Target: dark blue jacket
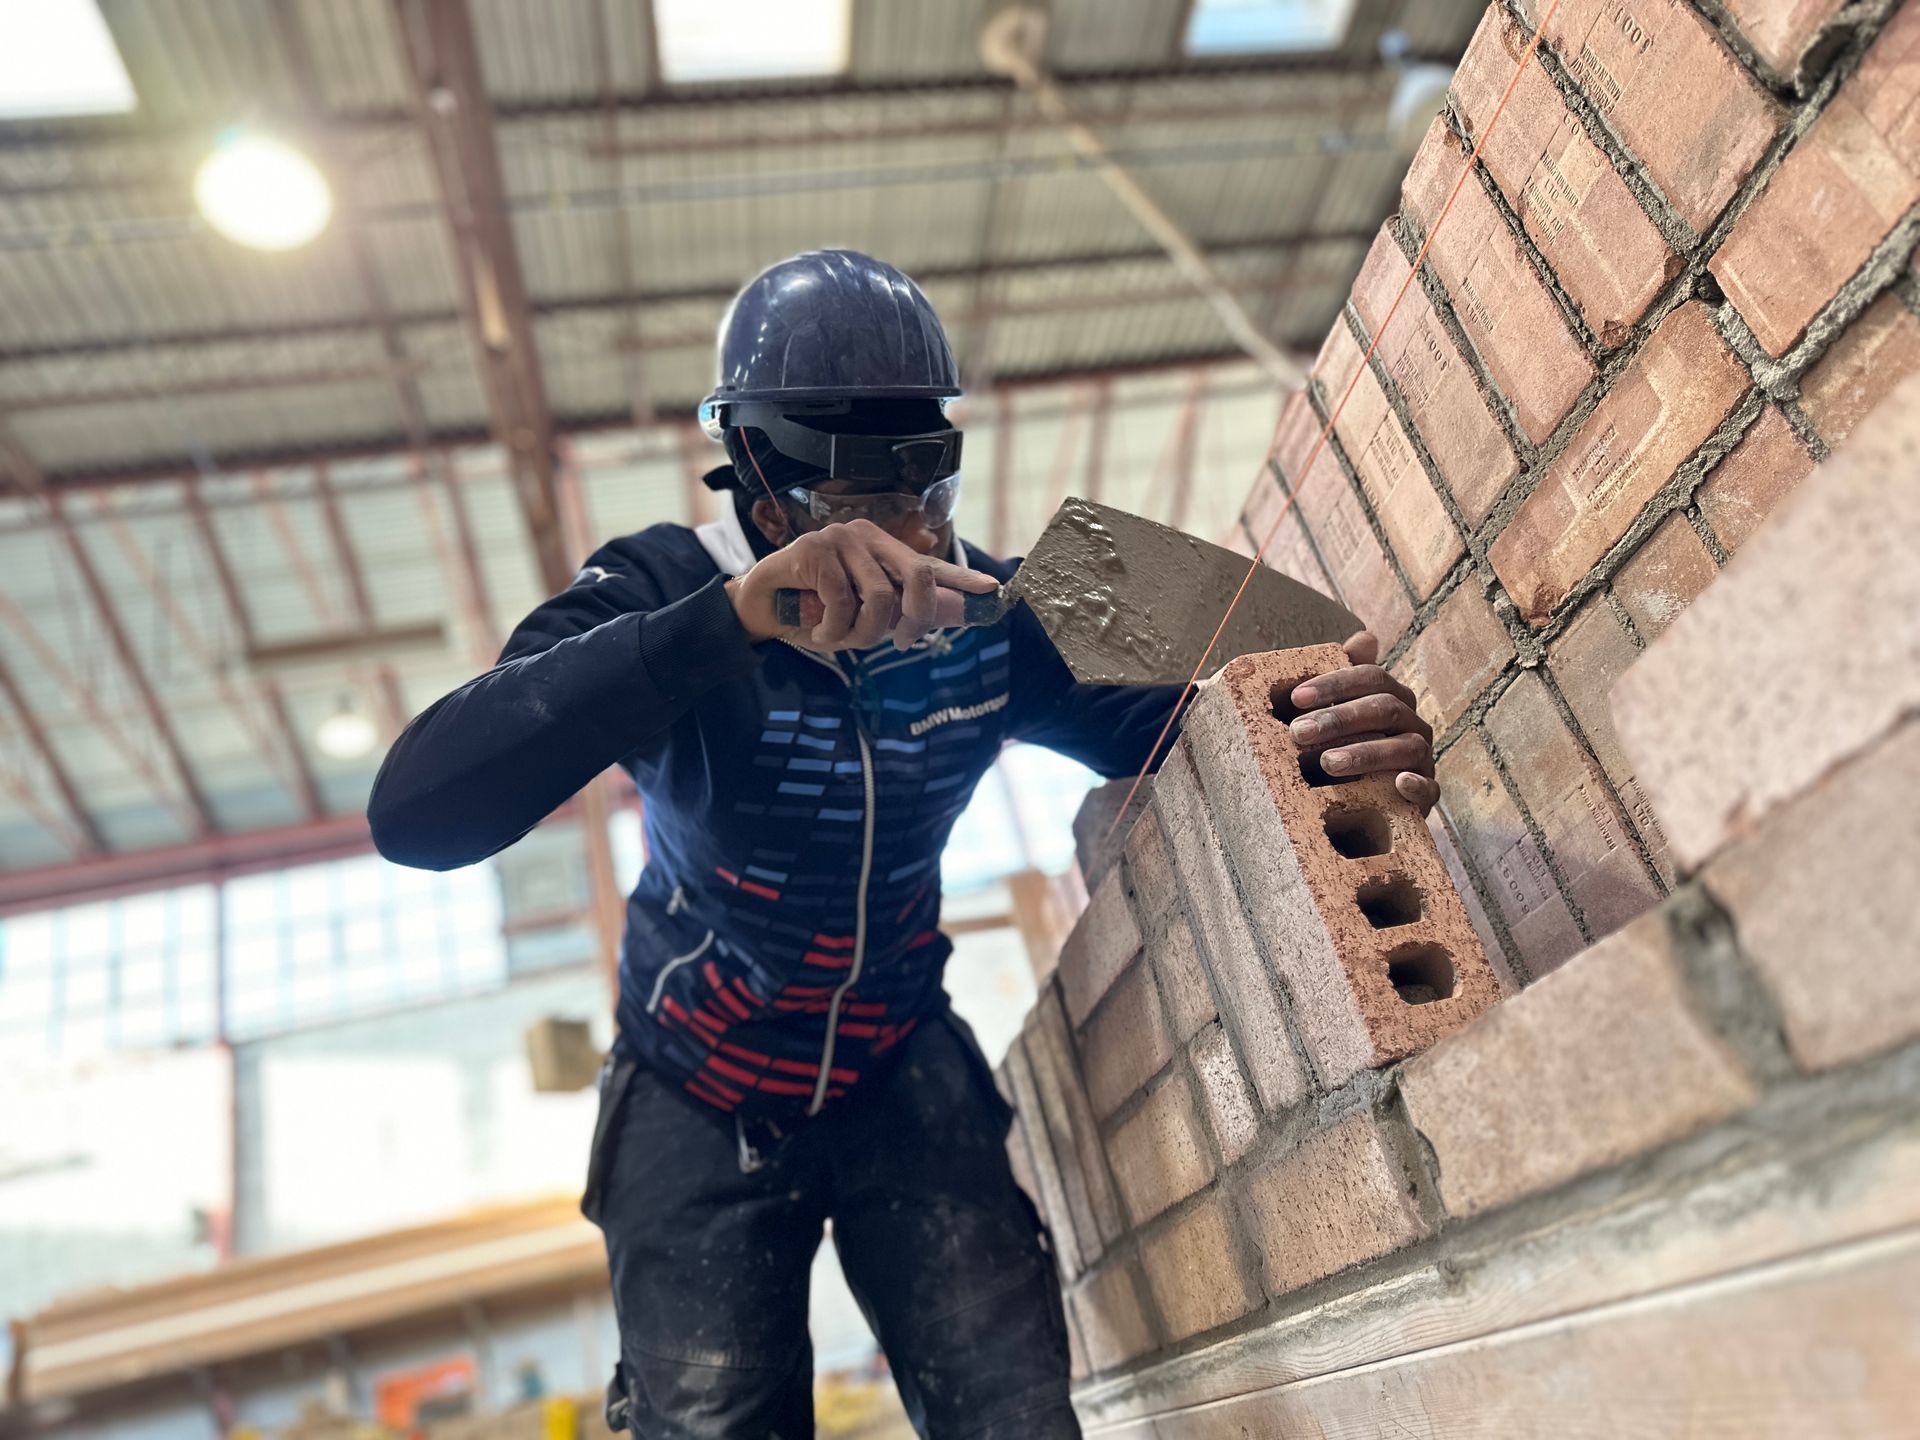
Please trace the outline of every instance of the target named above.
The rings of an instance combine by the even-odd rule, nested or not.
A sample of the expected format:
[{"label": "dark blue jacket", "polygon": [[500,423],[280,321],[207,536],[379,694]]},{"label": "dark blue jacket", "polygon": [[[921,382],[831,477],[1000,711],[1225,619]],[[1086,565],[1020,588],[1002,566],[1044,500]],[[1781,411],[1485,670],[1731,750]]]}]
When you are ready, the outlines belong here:
[{"label": "dark blue jacket", "polygon": [[[940,856],[953,823],[1004,743],[1018,739],[1056,749],[1111,777],[1136,773],[1161,730],[1177,690],[1079,686],[1025,606],[991,627],[937,632],[904,655],[887,646],[829,657],[745,636],[721,584],[753,562],[737,518],[699,530],[663,524],[603,546],[567,590],[538,607],[512,634],[497,665],[417,716],[384,761],[368,807],[375,843],[390,861],[439,870],[474,863],[512,843],[611,764],[624,766],[645,799],[646,868],[629,900],[617,1014],[621,1046],[716,1109],[771,1116],[815,1109],[853,1088],[868,1065],[945,1002],[939,978],[951,946],[939,930]],[[962,545],[957,560],[1004,580],[1016,569]]]}]

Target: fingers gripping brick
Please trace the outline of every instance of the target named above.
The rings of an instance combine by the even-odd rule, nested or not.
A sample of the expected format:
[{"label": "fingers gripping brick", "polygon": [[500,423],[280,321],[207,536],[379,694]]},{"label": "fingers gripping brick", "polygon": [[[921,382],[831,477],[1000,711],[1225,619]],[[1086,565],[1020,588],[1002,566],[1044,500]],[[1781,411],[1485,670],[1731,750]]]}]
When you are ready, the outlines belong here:
[{"label": "fingers gripping brick", "polygon": [[1304,680],[1348,665],[1340,647],[1328,645],[1238,658],[1203,686],[1182,727],[1210,807],[1239,875],[1252,923],[1292,993],[1296,1021],[1322,1082],[1333,1087],[1357,1072],[1416,1053],[1477,1016],[1499,997],[1494,974],[1417,808],[1398,795],[1388,774],[1335,782],[1299,751],[1288,729],[1291,690]]}]

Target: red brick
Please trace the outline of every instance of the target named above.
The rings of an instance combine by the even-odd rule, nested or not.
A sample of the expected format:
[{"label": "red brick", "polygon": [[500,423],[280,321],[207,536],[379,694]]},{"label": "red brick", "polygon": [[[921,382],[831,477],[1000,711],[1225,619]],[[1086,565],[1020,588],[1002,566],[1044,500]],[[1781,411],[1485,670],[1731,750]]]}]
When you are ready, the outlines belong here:
[{"label": "red brick", "polygon": [[1299,1145],[1254,1175],[1249,1184],[1249,1219],[1264,1257],[1265,1282],[1270,1295],[1282,1295],[1420,1239],[1428,1230],[1409,1195],[1409,1183],[1398,1158],[1389,1149],[1373,1116],[1362,1111],[1304,1139]]},{"label": "red brick", "polygon": [[1435,1150],[1442,1201],[1455,1217],[1479,1214],[1669,1143],[1746,1108],[1756,1096],[1754,1084],[1731,1049],[1699,1016],[1670,948],[1664,914],[1653,913],[1609,937],[1407,1066],[1399,1079],[1411,1119]]},{"label": "red brick", "polygon": [[1439,735],[1454,723],[1514,656],[1510,638],[1475,583],[1470,580],[1456,588],[1417,637],[1393,670],[1414,693],[1419,711]]},{"label": "red brick", "polygon": [[[1341,599],[1389,648],[1411,620],[1412,604],[1380,546],[1329,444],[1314,450],[1321,425],[1302,391],[1289,405],[1281,427],[1282,443],[1277,458],[1295,490],[1297,511],[1315,539]],[[1308,454],[1315,455],[1310,470],[1305,468]]]},{"label": "red brick", "polygon": [[1705,519],[1724,550],[1735,551],[1778,504],[1811,472],[1815,461],[1781,413],[1769,404],[1739,443],[1709,474],[1694,496]]},{"label": "red brick", "polygon": [[1117,1368],[1154,1348],[1154,1338],[1140,1298],[1139,1284],[1128,1263],[1116,1260],[1088,1277],[1072,1294],[1072,1307],[1083,1340],[1090,1369],[1097,1373]]},{"label": "red brick", "polygon": [[1920,1036],[1920,974],[1915,937],[1920,931],[1920,834],[1920,723],[1909,721],[1891,737],[1774,815],[1753,837],[1732,847],[1704,871],[1703,882],[1732,912],[1741,945],[1777,1003],[1792,1055],[1810,1071],[1860,1059]]},{"label": "red brick", "polygon": [[1550,666],[1554,678],[1634,826],[1646,844],[1656,870],[1669,885],[1676,879],[1664,832],[1619,745],[1608,704],[1608,695],[1616,679],[1641,655],[1605,599],[1597,596],[1583,607],[1553,647]]},{"label": "red brick", "polygon": [[1896,11],[1855,72],[1740,219],[1709,267],[1768,354],[1782,355],[1920,197],[1920,9],[1908,4]]},{"label": "red brick", "polygon": [[1595,935],[1615,930],[1659,900],[1661,891],[1635,850],[1617,800],[1601,771],[1578,746],[1537,674],[1525,671],[1488,713],[1487,731],[1541,831],[1572,897]]},{"label": "red brick", "polygon": [[[1330,1089],[1357,1072],[1416,1052],[1466,1022],[1497,998],[1498,987],[1417,809],[1398,795],[1389,775],[1312,785],[1303,774],[1301,750],[1274,705],[1300,682],[1348,664],[1339,647],[1327,645],[1237,658],[1203,686],[1184,719],[1182,745],[1190,749],[1214,818],[1239,877],[1255,930],[1285,980],[1303,1041],[1319,1075]],[[1326,826],[1343,818],[1361,820],[1387,852],[1353,856],[1336,848]],[[1440,993],[1415,995],[1414,985],[1429,985]]]},{"label": "red brick", "polygon": [[1491,563],[1529,623],[1540,625],[1628,529],[1642,508],[1722,421],[1748,386],[1748,373],[1723,343],[1704,304],[1689,301],[1667,316],[1609,392],[1602,398],[1490,550]]},{"label": "red brick", "polygon": [[[1594,334],[1609,348],[1622,343],[1661,287],[1677,273],[1681,263],[1602,151],[1596,146],[1535,57],[1520,73],[1498,123],[1486,136],[1481,159]],[[1516,22],[1497,5],[1487,9],[1453,79],[1454,102],[1469,136],[1478,138],[1513,79],[1528,40]]]},{"label": "red brick", "polygon": [[1755,52],[1784,77],[1791,79],[1799,69],[1800,61],[1824,27],[1843,7],[1847,0],[1723,0],[1724,5]]},{"label": "red brick", "polygon": [[[1698,233],[1705,231],[1760,160],[1783,113],[1713,35],[1704,21],[1681,0],[1563,0],[1544,37],[1613,131],[1635,155],[1677,213]],[[1521,0],[1531,24],[1545,10],[1544,0]]]},{"label": "red brick", "polygon": [[1442,805],[1453,834],[1488,889],[1518,952],[1516,959],[1533,978],[1547,972],[1577,952],[1585,943],[1537,844],[1505,788],[1479,732],[1469,731],[1440,757],[1437,766]]},{"label": "red brick", "polygon": [[1455,529],[1420,460],[1370,367],[1362,366],[1362,352],[1345,322],[1337,319],[1313,371],[1330,413],[1337,413],[1336,431],[1390,542],[1406,570],[1419,599],[1427,598],[1464,552],[1464,543]]},{"label": "red brick", "polygon": [[1173,1343],[1233,1321],[1255,1308],[1261,1299],[1239,1270],[1231,1219],[1221,1196],[1210,1195],[1163,1231],[1141,1241],[1141,1255],[1149,1287],[1165,1328],[1168,1341]]},{"label": "red brick", "polygon": [[1920,376],[1908,379],[1748,544],[1735,562],[1621,680],[1612,697],[1619,737],[1660,814],[1679,866],[1688,872],[1920,705],[1920,499],[1913,477],[1920,460]]},{"label": "red brick", "polygon": [[1093,888],[1087,906],[1061,949],[1058,969],[1068,1013],[1075,1025],[1080,1025],[1116,977],[1142,947],[1142,938],[1118,875],[1108,874]]},{"label": "red brick", "polygon": [[1122,1233],[1121,1219],[1096,1126],[1087,1100],[1055,987],[1044,988],[1026,1030],[1026,1046],[1056,1163],[1059,1167],[1083,1262],[1090,1263]]},{"label": "red brick", "polygon": [[[1455,315],[1504,396],[1512,403],[1521,430],[1536,444],[1546,439],[1595,375],[1594,366],[1573,336],[1552,297],[1502,217],[1477,181],[1469,176],[1427,253],[1430,262],[1452,299]],[[1468,159],[1441,119],[1435,120],[1413,161],[1403,187],[1403,207],[1424,234],[1430,234]]]},{"label": "red brick", "polygon": [[1404,284],[1411,270],[1388,225],[1381,227],[1353,288],[1353,305],[1370,336],[1378,340],[1376,356],[1397,387],[1417,430],[1469,525],[1478,526],[1519,469],[1512,448],[1449,332],[1439,319],[1420,284]]},{"label": "red brick", "polygon": [[1428,828],[1438,854],[1467,912],[1470,921],[1494,972],[1502,996],[1516,992],[1521,986],[1505,953],[1503,944],[1494,931],[1477,888],[1468,871],[1445,821],[1443,811],[1437,807],[1427,817]]},{"label": "red brick", "polygon": [[1149,941],[1148,952],[1160,985],[1168,1020],[1176,1040],[1184,1042],[1199,1028],[1215,1018],[1218,1009],[1194,940],[1191,924],[1183,914],[1175,917],[1160,935]]},{"label": "red brick", "polygon": [[1188,1047],[1202,1099],[1223,1163],[1231,1163],[1243,1155],[1257,1134],[1259,1121],[1254,1101],[1241,1074],[1224,1027],[1212,1023],[1201,1030]]},{"label": "red brick", "polygon": [[1080,1055],[1087,1094],[1095,1119],[1103,1120],[1172,1059],[1173,1044],[1162,1014],[1151,971],[1144,962],[1133,965],[1120,978],[1081,1031]]},{"label": "red brick", "polygon": [[1286,1109],[1305,1097],[1309,1083],[1297,1056],[1274,984],[1258,952],[1224,851],[1183,741],[1175,746],[1157,777],[1155,803],[1177,868],[1185,883],[1193,926],[1205,942],[1212,977],[1264,1108],[1270,1112]]},{"label": "red brick", "polygon": [[1835,342],[1803,378],[1800,389],[1801,406],[1825,441],[1835,447],[1908,376],[1920,372],[1920,319],[1892,290],[1881,295]]},{"label": "red brick", "polygon": [[1113,1174],[1134,1226],[1141,1225],[1207,1184],[1213,1178],[1213,1167],[1188,1078],[1176,1070],[1111,1136],[1106,1147]]},{"label": "red brick", "polygon": [[1613,579],[1613,593],[1632,620],[1643,641],[1651,643],[1713,581],[1719,570],[1685,515],[1675,513],[1662,523],[1636,550]]},{"label": "red brick", "polygon": [[[1271,475],[1264,468],[1243,517],[1255,548],[1272,533],[1262,557],[1263,563],[1322,593],[1333,594],[1333,587],[1310,544],[1300,517]],[[1286,512],[1276,531],[1273,524],[1284,508]]]},{"label": "red brick", "polygon": [[[1072,1276],[1084,1269],[1078,1231],[1059,1165],[1055,1157],[1049,1126],[1023,1035],[1010,1047],[1004,1068],[1014,1106],[1020,1118],[1032,1167],[1033,1197],[1050,1234],[1053,1251],[1063,1275]],[[1097,1234],[1093,1235],[1089,1249],[1095,1253],[1100,1249]]]}]

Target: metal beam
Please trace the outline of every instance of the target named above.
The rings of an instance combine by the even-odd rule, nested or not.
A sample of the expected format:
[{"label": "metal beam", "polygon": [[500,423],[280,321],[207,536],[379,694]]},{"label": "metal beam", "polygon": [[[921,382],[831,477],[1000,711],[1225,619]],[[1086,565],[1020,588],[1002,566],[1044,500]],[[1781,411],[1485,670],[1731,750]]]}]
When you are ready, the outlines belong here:
[{"label": "metal beam", "polygon": [[990,536],[995,558],[1005,555],[1009,539],[1014,432],[1016,423],[1012,392],[1002,391],[998,397],[994,443],[993,485]]},{"label": "metal beam", "polygon": [[[403,329],[457,324],[464,318],[460,309],[424,308],[275,324],[172,331],[115,339],[85,339],[0,348],[0,365],[114,354],[152,346],[179,347],[337,336],[389,324]],[[977,285],[996,278],[1136,265],[1168,259],[1161,247],[1132,245],[1043,257],[908,268],[922,286]],[[599,292],[539,300],[530,306],[535,319],[696,304],[724,305],[735,295],[735,284],[702,283],[673,289]],[[1280,235],[1220,244],[1209,250],[1214,259],[1281,258],[1317,247],[1366,246],[1376,237],[1375,227]],[[413,363],[402,357],[390,357],[396,366]],[[1020,312],[1004,308],[990,313],[1005,315]]]},{"label": "metal beam", "polygon": [[[217,830],[210,806],[171,721],[164,708],[90,554],[66,512],[64,497],[49,485],[0,414],[0,455],[21,491],[38,499],[88,598],[118,664],[133,689],[141,709],[168,762],[178,789],[160,787],[161,794],[176,810],[191,835],[199,839]],[[37,635],[26,616],[8,601],[16,629]],[[91,694],[79,687],[93,712],[99,708]],[[142,765],[152,783],[151,768]]]},{"label": "metal beam", "polygon": [[[235,631],[245,652],[253,650],[257,641],[251,614],[235,571],[205,503],[198,477],[187,480],[184,486],[185,507],[212,570]],[[255,679],[274,725],[278,728],[287,763],[286,774],[308,821],[319,821],[326,812],[313,771],[299,739],[298,731],[282,684],[271,678]]]},{"label": "metal beam", "polygon": [[532,314],[510,225],[494,135],[492,114],[465,0],[394,0],[403,36],[416,113],[429,141],[443,212],[451,234],[467,320],[481,360],[482,378],[496,439],[514,460],[513,478],[541,579],[550,592],[562,589],[571,579],[556,513],[554,431],[533,330]]},{"label": "metal beam", "polygon": [[1176,530],[1184,530],[1191,501],[1197,459],[1199,426],[1210,377],[1206,369],[1196,369],[1185,397],[1177,426],[1171,465],[1173,492],[1168,523]]},{"label": "metal beam", "polygon": [[1215,309],[1230,337],[1287,389],[1304,383],[1304,371],[1260,330],[1193,238],[1113,155],[1098,133],[1078,116],[1058,82],[1044,65],[1046,12],[1038,7],[1014,7],[995,16],[982,34],[981,51],[988,68],[1011,76],[1055,124],[1076,153],[1083,157],[1147,232],[1158,241],[1195,290]]},{"label": "metal beam", "polygon": [[1104,377],[1097,382],[1091,424],[1091,436],[1086,465],[1083,498],[1097,502],[1100,498],[1105,478],[1106,454],[1112,416],[1112,380]]},{"label": "metal beam", "polygon": [[[179,379],[49,393],[8,401],[8,412],[16,416],[24,413],[98,405],[122,405],[161,399],[177,399],[284,388],[311,388],[328,385],[397,380],[412,377],[425,367],[423,361],[351,367],[322,368],[285,372],[248,371],[200,379]],[[149,340],[129,347],[130,352],[155,348]]]},{"label": "metal beam", "polygon": [[[81,798],[69,772],[49,741],[44,727],[22,692],[4,658],[0,658],[0,689],[15,712],[28,745],[48,775],[66,811],[64,816],[41,815],[41,822],[79,858],[87,858],[106,850],[104,838]],[[15,793],[26,806],[33,791],[24,785]]]},{"label": "metal beam", "polygon": [[[344,517],[326,465],[321,463],[314,468],[314,480],[336,567],[345,582],[352,621],[361,633],[372,633],[377,627],[364,572],[346,526]],[[382,662],[375,666],[381,727],[389,742],[400,733],[406,722],[406,709],[392,665]]]}]

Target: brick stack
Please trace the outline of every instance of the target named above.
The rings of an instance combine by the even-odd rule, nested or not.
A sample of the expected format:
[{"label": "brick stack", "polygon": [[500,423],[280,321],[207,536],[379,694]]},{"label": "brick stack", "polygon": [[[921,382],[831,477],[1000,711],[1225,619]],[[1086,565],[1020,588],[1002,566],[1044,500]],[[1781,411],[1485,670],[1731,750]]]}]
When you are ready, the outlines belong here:
[{"label": "brick stack", "polygon": [[[1376,631],[1437,732],[1446,822],[1496,966],[1525,983],[1650,908],[1677,882],[1669,842],[1604,705],[1609,686],[1707,585],[1773,509],[1920,360],[1920,279],[1911,260],[1920,237],[1920,5],[1829,0],[1563,0],[1493,129],[1487,129],[1545,1],[1503,0],[1489,7],[1403,186],[1401,212],[1383,227],[1303,391],[1283,416],[1275,465],[1248,500],[1235,543],[1250,553],[1286,509],[1266,562],[1341,598]],[[1331,441],[1308,472],[1314,439],[1346,395]],[[1486,142],[1437,233],[1437,220],[1480,137]],[[1384,330],[1386,315],[1428,237],[1433,243]]]},{"label": "brick stack", "polygon": [[[1202,687],[1178,742],[1095,892],[1003,1073],[1019,1114],[1009,1149],[1049,1224],[1069,1298],[1083,1412],[1118,1436],[1391,1432],[1389,1413],[1422,1433],[1564,1433],[1597,1412],[1631,1435],[1898,1434],[1912,1419],[1920,1350],[1910,1304],[1920,1259],[1920,753],[1920,375],[1897,391],[1614,689],[1613,724],[1673,844],[1674,890],[1543,979],[1503,999],[1436,835],[1382,778],[1335,783],[1291,742],[1289,697],[1298,683],[1345,662],[1335,646],[1238,658]],[[1715,1368],[1731,1343],[1756,1347],[1735,1366]],[[1800,1364],[1816,1325],[1822,1366]]]}]

